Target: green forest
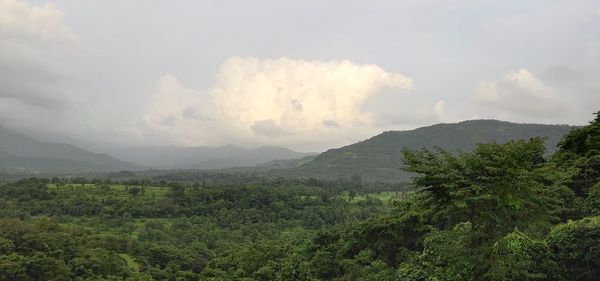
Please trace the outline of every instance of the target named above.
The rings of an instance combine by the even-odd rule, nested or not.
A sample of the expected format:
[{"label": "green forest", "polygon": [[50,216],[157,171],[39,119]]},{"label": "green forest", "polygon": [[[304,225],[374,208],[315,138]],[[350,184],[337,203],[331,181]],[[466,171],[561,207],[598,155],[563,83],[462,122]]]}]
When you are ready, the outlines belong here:
[{"label": "green forest", "polygon": [[131,281],[170,280],[373,280],[600,280],[600,111],[589,125],[573,129],[561,139],[553,153],[549,155],[543,138],[479,144],[473,150],[457,152],[439,148],[407,149],[402,150],[403,171],[413,176],[409,183],[376,183],[357,180],[319,180],[307,178],[246,178],[236,174],[222,174],[218,180],[179,180],[175,177],[160,180],[95,178],[30,178],[0,186],[0,281],[121,280]]}]

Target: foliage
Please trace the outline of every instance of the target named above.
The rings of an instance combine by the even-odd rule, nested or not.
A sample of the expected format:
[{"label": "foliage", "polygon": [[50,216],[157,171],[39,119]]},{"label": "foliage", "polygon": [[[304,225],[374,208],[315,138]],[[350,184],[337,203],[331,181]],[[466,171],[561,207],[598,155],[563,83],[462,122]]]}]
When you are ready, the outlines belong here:
[{"label": "foliage", "polygon": [[498,241],[494,245],[494,263],[490,274],[493,280],[561,280],[558,269],[558,264],[554,259],[554,257],[549,247],[544,241],[534,240],[530,238],[525,234],[519,231],[514,231]]},{"label": "foliage", "polygon": [[543,156],[544,148],[542,140],[538,138],[527,141],[513,141],[503,144],[479,144],[472,153],[452,154],[441,149],[412,151],[405,150],[405,160],[408,171],[420,174],[414,180],[414,184],[420,189],[421,196],[417,199],[420,206],[425,210],[432,223],[442,229],[449,229],[460,222],[469,222],[472,226],[466,247],[473,250],[469,253],[473,258],[472,263],[476,265],[475,275],[482,278],[490,264],[491,247],[494,242],[515,228],[528,229],[544,225],[551,219],[547,213],[549,202],[544,191],[547,188],[541,180],[544,162]]},{"label": "foliage", "polygon": [[586,218],[576,221],[570,221],[564,224],[558,225],[553,229],[546,238],[546,240],[557,261],[560,261],[562,277],[567,280],[599,280],[600,276],[600,216]]},{"label": "foliage", "polygon": [[[364,219],[387,208],[390,203],[379,199],[391,198],[353,186],[341,188],[337,183],[302,181],[280,181],[276,183],[244,185],[187,185],[176,183],[154,186],[147,182],[106,183],[102,181],[79,179],[39,179],[33,178],[2,186],[0,190],[0,203],[6,207],[1,214],[5,219],[0,221],[0,255],[2,280],[47,280],[39,276],[56,276],[55,280],[71,280],[76,277],[82,280],[195,280],[203,279],[238,280],[249,278],[260,280],[289,280],[293,278],[315,279],[313,265],[321,265],[324,271],[328,265],[308,256],[305,247],[310,241],[311,233],[323,228],[330,229]],[[325,256],[321,260],[336,261]],[[22,236],[28,239],[24,244]]]},{"label": "foliage", "polygon": [[600,181],[600,111],[596,113],[596,118],[587,126],[575,129],[565,136],[558,145],[559,149],[552,159],[563,168],[571,173],[568,182],[569,187],[580,197],[585,197],[593,186]]}]

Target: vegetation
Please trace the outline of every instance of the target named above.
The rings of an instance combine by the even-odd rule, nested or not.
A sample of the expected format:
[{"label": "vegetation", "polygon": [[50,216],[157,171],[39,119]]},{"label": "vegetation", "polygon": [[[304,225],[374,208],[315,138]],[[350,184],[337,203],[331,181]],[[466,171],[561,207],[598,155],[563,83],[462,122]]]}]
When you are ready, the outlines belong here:
[{"label": "vegetation", "polygon": [[[89,181],[83,178],[49,180],[33,178],[6,185],[1,190],[0,239],[2,280],[70,280],[78,277],[84,280],[137,280],[143,276],[157,280],[194,280],[209,278],[241,278],[258,274],[267,274],[262,267],[266,261],[287,263],[290,253],[304,254],[303,246],[310,243],[310,238],[321,229],[333,229],[366,219],[389,208],[396,197],[396,192],[368,192],[359,186],[309,180],[285,180],[271,181],[265,184],[235,185],[168,184],[134,181],[117,183],[105,180]],[[31,268],[27,267],[43,258],[53,265]],[[40,279],[42,276],[56,276],[55,279]],[[60,271],[49,271],[60,265]]]},{"label": "vegetation", "polygon": [[395,182],[402,181],[406,182],[410,181],[412,175],[400,169],[403,165],[403,148],[415,149],[439,147],[451,152],[473,150],[477,144],[491,142],[505,143],[511,140],[528,139],[536,137],[545,138],[546,153],[551,155],[556,149],[556,145],[563,136],[574,127],[563,125],[552,125],[520,124],[491,120],[472,120],[450,124],[441,124],[405,131],[388,131],[361,142],[337,149],[332,149],[319,155],[313,160],[294,169],[282,169],[273,171],[271,174],[285,176],[301,176],[328,179],[359,177],[366,181]]},{"label": "vegetation", "polygon": [[429,280],[600,280],[600,168],[600,112],[590,125],[572,130],[559,143],[555,153],[548,155],[543,138],[478,144],[472,151],[450,152],[440,148],[406,149],[402,151],[405,172],[415,175],[411,186],[392,184],[366,184],[358,176],[350,180],[324,181],[309,179],[276,179],[232,173],[198,179],[184,172],[171,177],[121,180],[72,178],[30,179],[4,185],[0,190],[0,280]]}]

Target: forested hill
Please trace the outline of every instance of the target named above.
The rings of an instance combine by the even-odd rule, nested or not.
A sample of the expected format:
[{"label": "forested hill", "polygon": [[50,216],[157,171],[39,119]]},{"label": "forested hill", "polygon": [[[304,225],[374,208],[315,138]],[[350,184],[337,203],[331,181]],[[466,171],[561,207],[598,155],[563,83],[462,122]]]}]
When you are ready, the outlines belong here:
[{"label": "forested hill", "polygon": [[439,124],[406,131],[388,131],[364,141],[337,149],[332,149],[319,155],[313,160],[293,170],[283,170],[278,172],[285,175],[306,176],[325,179],[350,178],[366,180],[389,181],[408,180],[409,176],[399,169],[402,162],[402,148],[408,148],[413,149],[439,147],[449,151],[470,151],[479,143],[497,142],[502,143],[510,140],[527,139],[538,136],[547,138],[545,144],[548,154],[554,152],[561,137],[575,127],[563,125],[520,124],[494,120],[472,120],[458,123],[444,124]]},{"label": "forested hill", "polygon": [[69,144],[61,143],[52,143],[39,141],[31,137],[0,126],[0,171],[51,172],[64,172],[99,171],[111,171],[127,169],[134,169],[139,167],[131,163],[125,162],[105,154],[94,153]]}]

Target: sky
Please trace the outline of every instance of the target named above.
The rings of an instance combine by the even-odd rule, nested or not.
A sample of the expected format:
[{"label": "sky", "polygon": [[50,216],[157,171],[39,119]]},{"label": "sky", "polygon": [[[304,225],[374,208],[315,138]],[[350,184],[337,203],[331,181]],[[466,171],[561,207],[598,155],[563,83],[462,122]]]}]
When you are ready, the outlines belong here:
[{"label": "sky", "polygon": [[46,140],[70,142],[90,147],[167,145],[200,146],[239,145],[245,147],[284,146],[301,151],[320,151],[353,143],[388,130],[404,130],[428,125],[474,119],[494,119],[531,123],[585,125],[600,108],[600,2],[588,0],[477,1],[473,0],[355,1],[256,1],[252,0],[160,1],[68,1],[0,0],[0,125],[25,132]]}]

